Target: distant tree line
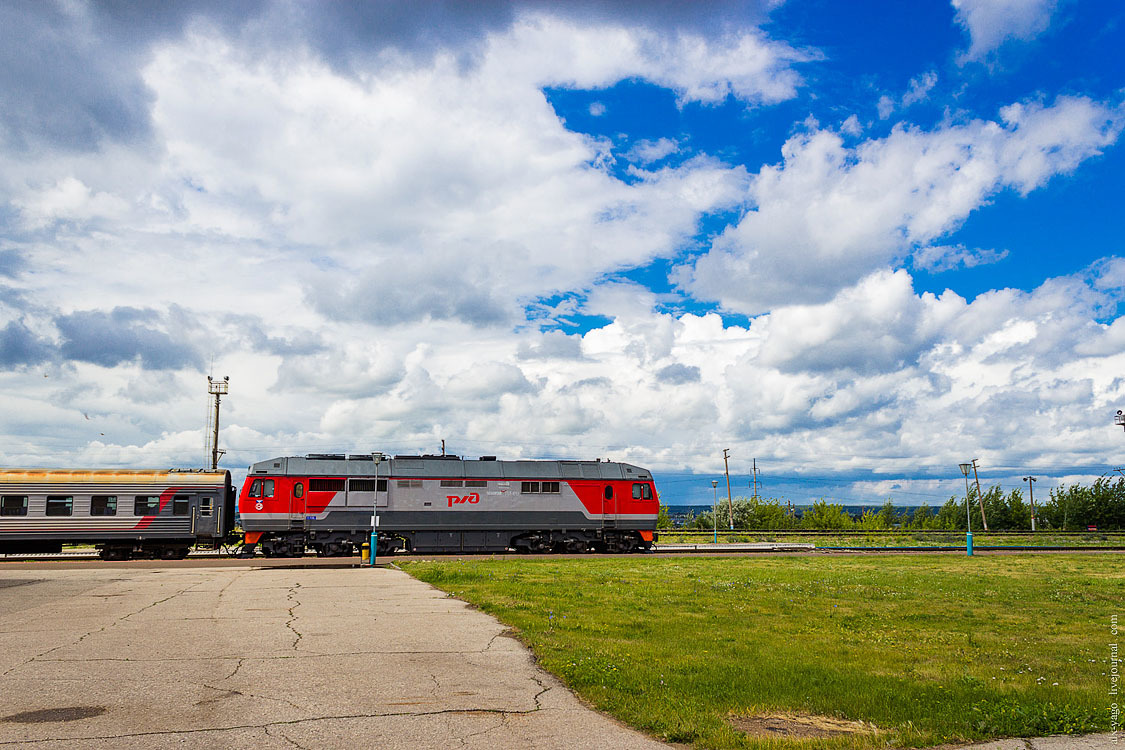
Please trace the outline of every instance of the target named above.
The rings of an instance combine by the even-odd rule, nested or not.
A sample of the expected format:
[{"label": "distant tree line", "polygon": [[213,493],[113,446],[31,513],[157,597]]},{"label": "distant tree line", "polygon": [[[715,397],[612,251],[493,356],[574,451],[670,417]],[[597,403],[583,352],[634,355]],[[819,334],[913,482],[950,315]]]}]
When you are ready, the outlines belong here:
[{"label": "distant tree line", "polygon": [[[936,510],[927,505],[898,509],[889,498],[878,511],[868,509],[858,516],[852,515],[841,505],[818,501],[810,508],[790,513],[787,505],[776,499],[736,498],[733,504],[734,528],[751,530],[781,529],[834,530],[966,530],[966,499],[953,496]],[[1036,497],[1036,527],[1043,530],[1084,530],[1094,525],[1099,530],[1125,530],[1125,477],[1113,481],[1101,477],[1090,486],[1074,485],[1050,490],[1046,498]],[[1031,507],[1020,488],[1005,493],[1000,486],[993,486],[980,496],[990,530],[1031,530]],[[973,531],[983,531],[980,506],[974,487],[970,487],[969,504]],[[706,530],[713,529],[712,511],[706,510],[688,520],[683,528]],[[719,506],[718,523],[720,529],[729,528],[729,511],[727,507]],[[658,528],[671,528],[674,524],[663,506],[658,521]]]}]

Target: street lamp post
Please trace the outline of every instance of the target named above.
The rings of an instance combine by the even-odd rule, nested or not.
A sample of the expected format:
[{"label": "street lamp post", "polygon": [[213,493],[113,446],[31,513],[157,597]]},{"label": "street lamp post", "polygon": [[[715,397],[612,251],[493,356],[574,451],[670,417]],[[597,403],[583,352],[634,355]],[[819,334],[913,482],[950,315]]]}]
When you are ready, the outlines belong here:
[{"label": "street lamp post", "polygon": [[713,504],[713,517],[714,541],[717,545],[717,490],[718,480],[712,480],[713,491],[714,495]]},{"label": "street lamp post", "polygon": [[963,463],[958,465],[965,479],[966,493],[965,492],[966,502],[966,516],[967,522],[966,545],[967,556],[973,556],[973,546],[971,530],[971,521],[969,497],[968,473],[974,466],[970,463]]},{"label": "street lamp post", "polygon": [[377,529],[379,525],[379,521],[377,513],[378,501],[379,465],[385,456],[380,452],[376,452],[372,454],[375,467],[375,488],[373,504],[372,526],[371,530],[369,554],[369,562],[371,567],[376,566],[376,554],[378,538]]},{"label": "street lamp post", "polygon": [[1023,478],[1027,483],[1028,481],[1031,512],[1031,529],[1033,533],[1036,531],[1036,511],[1034,501],[1033,487],[1037,477],[1031,476],[1027,476]]}]

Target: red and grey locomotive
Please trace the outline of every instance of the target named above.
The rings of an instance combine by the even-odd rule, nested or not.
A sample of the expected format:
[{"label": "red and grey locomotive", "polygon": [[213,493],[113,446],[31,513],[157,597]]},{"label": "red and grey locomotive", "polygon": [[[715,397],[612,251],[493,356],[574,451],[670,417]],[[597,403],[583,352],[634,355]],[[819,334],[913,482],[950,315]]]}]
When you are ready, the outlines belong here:
[{"label": "red and grey locomotive", "polygon": [[397,456],[377,463],[373,455],[314,454],[303,457],[280,457],[252,464],[239,498],[239,513],[245,533],[244,554],[253,554],[256,545],[270,556],[301,555],[307,547],[324,556],[347,555],[368,539],[378,518],[377,554],[384,555],[399,550],[415,552],[499,552],[509,550],[528,552],[624,552],[652,548],[659,506],[651,471],[633,465],[606,461],[530,460],[498,461],[491,455],[472,460],[451,456]]}]

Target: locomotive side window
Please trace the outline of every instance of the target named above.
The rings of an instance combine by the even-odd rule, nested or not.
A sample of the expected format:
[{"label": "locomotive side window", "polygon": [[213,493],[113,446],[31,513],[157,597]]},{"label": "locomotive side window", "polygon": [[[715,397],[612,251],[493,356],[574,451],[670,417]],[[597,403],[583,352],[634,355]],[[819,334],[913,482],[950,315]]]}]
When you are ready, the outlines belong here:
[{"label": "locomotive side window", "polygon": [[202,497],[200,503],[200,517],[211,517],[213,513],[214,502],[212,497]]},{"label": "locomotive side window", "polygon": [[263,496],[266,498],[274,498],[274,480],[268,479],[264,480],[263,491]]},{"label": "locomotive side window", "polygon": [[556,494],[560,493],[560,483],[556,481],[549,482],[541,482],[541,492],[545,493]]},{"label": "locomotive side window", "polygon": [[521,494],[538,494],[540,491],[540,482],[534,481],[526,481],[521,483]]},{"label": "locomotive side window", "polygon": [[0,498],[0,516],[27,516],[28,496],[5,495]]},{"label": "locomotive side window", "polygon": [[158,515],[160,506],[160,500],[159,496],[135,496],[134,509],[134,515],[141,516],[145,516]]},{"label": "locomotive side window", "polygon": [[345,479],[313,478],[309,479],[309,490],[313,492],[337,492],[344,491],[345,485]]},{"label": "locomotive side window", "polygon": [[173,499],[173,516],[186,516],[189,512],[189,496],[185,495],[175,495]]},{"label": "locomotive side window", "polygon": [[604,498],[607,500],[612,500],[614,495],[613,486],[611,485],[606,485],[604,492]]},{"label": "locomotive side window", "polygon": [[261,497],[262,480],[258,479],[255,479],[252,484],[249,493],[249,497],[253,498],[257,498]]},{"label": "locomotive side window", "polygon": [[112,516],[116,515],[117,509],[117,496],[91,496],[90,516]]},{"label": "locomotive side window", "polygon": [[422,488],[422,480],[418,479],[401,479],[396,481],[399,488]]},{"label": "locomotive side window", "polygon": [[304,488],[302,483],[298,482],[294,486],[294,495],[297,499],[303,497],[304,492]]},{"label": "locomotive side window", "polygon": [[440,486],[444,488],[447,487],[455,488],[459,488],[464,486],[463,480],[457,479],[444,479],[440,481]]},{"label": "locomotive side window", "polygon": [[487,480],[465,480],[465,488],[487,488]]},{"label": "locomotive side window", "polygon": [[46,516],[68,516],[72,515],[73,505],[73,496],[47,496],[46,501]]},{"label": "locomotive side window", "polygon": [[650,485],[638,483],[633,484],[633,489],[632,493],[633,499],[643,499],[647,500],[652,498]]}]

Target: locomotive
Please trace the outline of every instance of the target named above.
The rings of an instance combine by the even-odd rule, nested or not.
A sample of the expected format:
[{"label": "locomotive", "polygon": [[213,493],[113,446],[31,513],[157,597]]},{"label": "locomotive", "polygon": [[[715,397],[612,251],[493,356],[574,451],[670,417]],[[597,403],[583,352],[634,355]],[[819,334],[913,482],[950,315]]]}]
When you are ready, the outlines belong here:
[{"label": "locomotive", "polygon": [[0,469],[0,554],[59,552],[63,544],[95,544],[103,559],[123,560],[135,557],[175,559],[186,557],[192,546],[209,545],[216,549],[232,534],[235,518],[235,495],[229,471],[176,470],[142,470]]},{"label": "locomotive", "polygon": [[377,530],[376,554],[387,555],[400,550],[421,553],[454,552],[628,552],[652,548],[659,506],[651,471],[631,464],[604,461],[546,460],[499,461],[492,455],[470,460],[450,455],[396,456],[385,460],[381,454],[313,454],[302,457],[281,457],[255,463],[250,468],[239,497],[239,514],[245,536],[242,554],[253,555],[258,546],[266,556],[298,556],[310,547],[322,556],[350,555]]}]

